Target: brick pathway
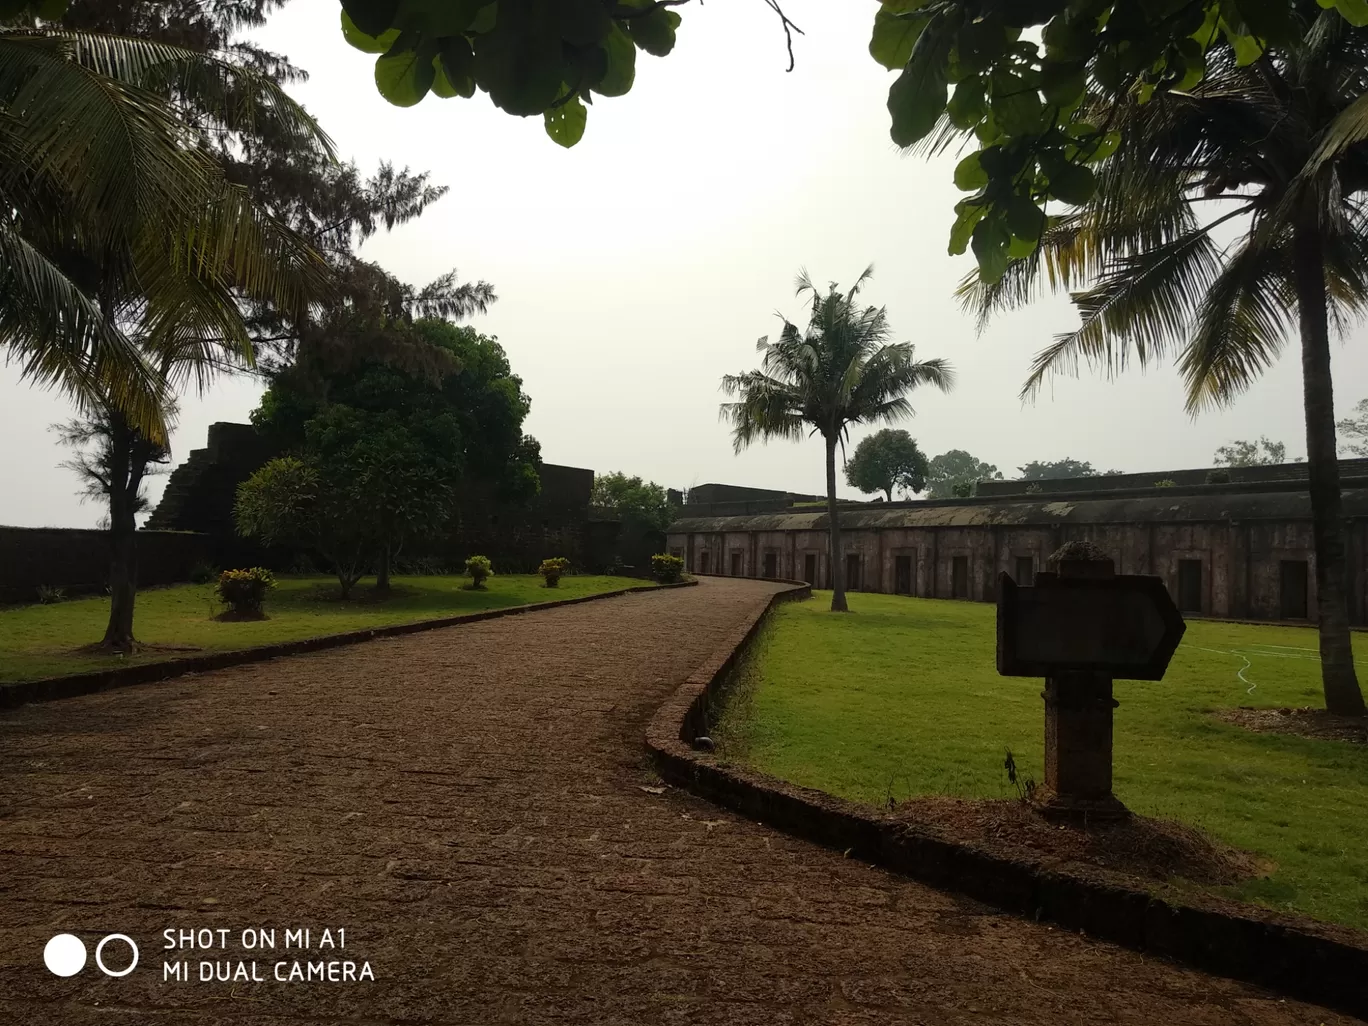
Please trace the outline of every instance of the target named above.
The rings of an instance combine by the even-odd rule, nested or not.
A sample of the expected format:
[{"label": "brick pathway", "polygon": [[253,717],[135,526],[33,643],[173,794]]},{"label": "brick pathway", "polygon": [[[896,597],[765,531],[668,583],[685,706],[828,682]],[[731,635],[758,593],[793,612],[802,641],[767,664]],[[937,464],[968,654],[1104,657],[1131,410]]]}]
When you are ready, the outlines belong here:
[{"label": "brick pathway", "polygon": [[[698,588],[612,599],[16,710],[0,716],[0,1023],[51,1026],[283,1026],[287,1024],[798,1023],[1344,1023],[1348,1019],[988,910],[791,839],[677,792],[653,795],[640,737],[653,709],[770,590],[762,583],[711,579]],[[67,930],[90,947],[105,933],[131,934],[142,950],[140,965],[126,978],[106,978],[93,967],[61,979],[41,966],[45,940]],[[369,962],[373,982],[275,982],[276,965],[295,962]],[[164,929],[229,929],[228,951],[162,951]],[[263,982],[199,982],[199,962],[254,962]],[[276,951],[243,951],[242,929],[275,928]],[[311,951],[283,950],[284,930],[308,927]],[[319,930],[345,928],[345,950],[319,949]],[[163,981],[164,961],[187,961],[190,982]],[[127,947],[115,940],[105,951],[111,970],[128,964]]]}]

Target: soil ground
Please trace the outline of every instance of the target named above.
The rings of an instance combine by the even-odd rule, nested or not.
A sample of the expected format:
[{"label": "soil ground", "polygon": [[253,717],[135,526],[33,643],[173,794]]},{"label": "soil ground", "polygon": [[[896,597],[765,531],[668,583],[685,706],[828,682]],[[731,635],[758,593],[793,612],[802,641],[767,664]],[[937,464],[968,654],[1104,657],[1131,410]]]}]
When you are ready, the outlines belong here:
[{"label": "soil ground", "polygon": [[1121,822],[1084,825],[1051,821],[1021,800],[974,800],[935,796],[913,798],[897,805],[894,813],[901,819],[958,842],[968,843],[1011,857],[1093,866],[1152,881],[1168,882],[1177,876],[1200,884],[1229,885],[1270,871],[1273,867],[1254,855],[1224,844],[1194,828],[1174,821],[1135,815]]},{"label": "soil ground", "polygon": [[[997,912],[760,827],[672,789],[659,793],[643,757],[642,732],[654,708],[770,594],[761,582],[709,579],[697,588],[633,595],[18,709],[0,717],[0,1022],[68,1026],[236,1026],[545,1023],[834,1024],[1345,1024],[1343,1016]],[[135,937],[142,959],[130,976],[109,979],[93,967],[63,979],[43,968],[43,945],[57,932],[77,933],[91,952],[104,934]],[[276,962],[366,961],[374,981],[276,983]],[[227,949],[163,951],[163,930],[227,929]],[[255,961],[263,982],[199,982],[199,963]],[[277,929],[276,951],[244,950],[244,928]],[[285,929],[311,929],[309,951],[281,950]],[[191,982],[164,981],[163,962],[188,961]],[[321,929],[346,929],[344,950],[320,948]],[[127,964],[126,947],[113,941],[103,956],[111,969]]]},{"label": "soil ground", "polygon": [[1217,715],[1223,721],[1257,732],[1277,733],[1321,740],[1334,740],[1360,744],[1368,743],[1368,721],[1363,718],[1336,716],[1323,709],[1309,708],[1257,708],[1242,707],[1235,709],[1221,710]]}]

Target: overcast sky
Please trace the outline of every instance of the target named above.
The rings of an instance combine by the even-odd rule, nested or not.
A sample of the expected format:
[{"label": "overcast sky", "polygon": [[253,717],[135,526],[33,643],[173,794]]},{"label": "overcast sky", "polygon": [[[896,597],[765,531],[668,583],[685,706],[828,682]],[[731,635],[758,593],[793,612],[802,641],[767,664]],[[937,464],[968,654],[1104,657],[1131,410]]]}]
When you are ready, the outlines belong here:
[{"label": "overcast sky", "polygon": [[[945,255],[956,192],[950,179],[953,157],[935,163],[899,154],[889,140],[885,96],[891,77],[866,52],[874,5],[785,0],[785,8],[807,35],[796,39],[797,68],[790,75],[779,21],[761,0],[688,5],[675,52],[662,60],[640,53],[631,94],[594,103],[582,143],[565,151],[546,138],[539,119],[517,119],[497,111],[482,93],[472,100],[428,98],[412,109],[392,108],[374,91],[371,57],[347,47],[339,32],[337,0],[293,0],[259,36],[312,74],[294,93],[367,173],[382,159],[431,173],[452,192],[416,222],[370,241],[363,252],[400,277],[420,285],[451,268],[495,284],[500,301],[474,324],[500,339],[533,402],[526,428],[540,440],[545,461],[636,474],[675,488],[715,481],[820,493],[824,487],[820,442],[772,443],[734,456],[726,427],[718,421],[719,377],[755,366],[754,340],[777,329],[776,309],[801,322],[805,310],[793,296],[793,278],[805,266],[816,281],[848,284],[871,262],[876,268],[865,297],[887,308],[896,337],[915,342],[919,357],[946,357],[959,373],[955,391],[914,396],[917,417],[905,424],[929,455],[964,448],[1006,472],[1028,461],[1071,457],[1130,472],[1208,466],[1216,446],[1266,434],[1287,444],[1288,458],[1305,454],[1296,348],[1230,410],[1188,419],[1174,370],[1135,371],[1113,384],[1096,375],[1061,379],[1025,408],[1016,397],[1034,352],[1078,321],[1065,299],[1055,298],[999,320],[980,338],[951,295],[971,258]],[[71,416],[61,398],[30,388],[12,368],[0,368],[0,416],[7,486],[0,494],[0,524],[91,526],[101,513],[94,504],[81,505],[49,424]],[[262,391],[257,381],[221,381],[207,397],[187,399],[172,443],[177,464],[203,443],[209,422],[244,420]],[[1359,333],[1333,352],[1339,415],[1368,393],[1368,359]]]}]

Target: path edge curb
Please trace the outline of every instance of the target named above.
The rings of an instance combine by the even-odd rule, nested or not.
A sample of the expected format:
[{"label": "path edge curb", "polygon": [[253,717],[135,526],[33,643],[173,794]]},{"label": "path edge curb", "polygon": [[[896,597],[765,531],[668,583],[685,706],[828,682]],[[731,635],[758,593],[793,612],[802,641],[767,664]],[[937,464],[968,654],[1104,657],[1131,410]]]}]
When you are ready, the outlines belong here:
[{"label": "path edge curb", "polygon": [[646,593],[698,585],[696,579],[666,584],[640,585],[566,599],[519,605],[432,619],[407,622],[258,646],[82,673],[0,684],[0,710],[10,710],[26,704],[59,700],[133,685],[157,682],[182,676],[300,654],[357,644],[381,638],[397,636],[534,612],[637,593]]},{"label": "path edge curb", "polygon": [[793,586],[774,594],[661,705],[649,723],[644,741],[657,771],[666,782],[781,831],[864,860],[942,890],[956,892],[1011,913],[1045,921],[1208,972],[1254,984],[1355,1016],[1368,1018],[1368,933],[1249,907],[1251,914],[1239,914],[1223,904],[1175,901],[1132,886],[1120,875],[1098,870],[1098,879],[1065,871],[1050,863],[1011,859],[968,844],[952,842],[849,801],[720,762],[715,756],[692,749],[690,739],[709,734],[709,714],[728,687],[731,673],[780,602],[811,597],[809,584],[779,581]]}]

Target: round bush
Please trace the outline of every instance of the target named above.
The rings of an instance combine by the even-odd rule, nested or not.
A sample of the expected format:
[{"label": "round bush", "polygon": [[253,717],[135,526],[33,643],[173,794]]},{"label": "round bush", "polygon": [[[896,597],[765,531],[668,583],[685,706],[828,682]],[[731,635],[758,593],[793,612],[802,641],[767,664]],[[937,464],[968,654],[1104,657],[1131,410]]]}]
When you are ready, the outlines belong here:
[{"label": "round bush", "polygon": [[226,604],[234,616],[262,617],[265,595],[277,585],[273,575],[268,569],[258,567],[226,570],[219,575],[215,590],[220,600]]}]

